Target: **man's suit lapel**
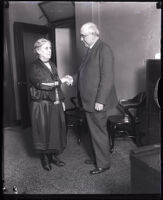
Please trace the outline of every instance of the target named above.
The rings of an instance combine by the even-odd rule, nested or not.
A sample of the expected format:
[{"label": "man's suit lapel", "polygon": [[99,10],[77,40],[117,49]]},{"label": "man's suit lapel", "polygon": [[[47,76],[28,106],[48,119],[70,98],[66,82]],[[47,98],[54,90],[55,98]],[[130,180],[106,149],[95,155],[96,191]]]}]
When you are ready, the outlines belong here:
[{"label": "man's suit lapel", "polygon": [[101,40],[99,38],[94,45],[91,50],[91,54],[92,53],[97,49],[101,42]]},{"label": "man's suit lapel", "polygon": [[80,72],[82,68],[83,69],[85,67],[88,60],[91,55],[92,51],[93,50],[89,48],[87,51],[86,55],[84,57],[80,66],[79,70]]},{"label": "man's suit lapel", "polygon": [[82,68],[83,69],[85,66],[86,68],[86,64],[88,60],[93,53],[98,47],[101,42],[99,38],[92,48],[91,50],[90,47],[87,51],[87,52],[84,58],[83,59],[79,69],[80,72]]},{"label": "man's suit lapel", "polygon": [[85,56],[83,58],[79,68],[79,71],[83,68],[86,62],[88,56],[89,50],[90,49],[88,49]]}]

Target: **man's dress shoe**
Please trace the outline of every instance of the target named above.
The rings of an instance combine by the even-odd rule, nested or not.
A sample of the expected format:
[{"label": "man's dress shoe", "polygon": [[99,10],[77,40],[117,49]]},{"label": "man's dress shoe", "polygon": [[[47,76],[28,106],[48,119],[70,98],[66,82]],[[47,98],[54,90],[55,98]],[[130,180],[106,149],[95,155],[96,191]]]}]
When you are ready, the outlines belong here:
[{"label": "man's dress shoe", "polygon": [[95,169],[90,171],[91,176],[92,175],[95,175],[103,172],[110,169],[110,167],[106,168],[95,168]]},{"label": "man's dress shoe", "polygon": [[52,163],[60,167],[63,167],[65,164],[66,163],[60,160],[55,156],[52,156],[51,159],[51,163]]},{"label": "man's dress shoe", "polygon": [[94,164],[95,164],[95,161],[91,160],[85,160],[86,161],[83,163],[87,164],[91,164],[89,165]]}]

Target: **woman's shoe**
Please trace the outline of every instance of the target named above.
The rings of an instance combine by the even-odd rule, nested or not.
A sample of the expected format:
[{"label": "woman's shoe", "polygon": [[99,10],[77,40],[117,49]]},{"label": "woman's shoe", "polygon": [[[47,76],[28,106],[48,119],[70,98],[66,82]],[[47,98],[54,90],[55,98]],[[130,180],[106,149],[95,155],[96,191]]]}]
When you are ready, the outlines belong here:
[{"label": "woman's shoe", "polygon": [[41,162],[43,169],[48,170],[46,171],[51,171],[52,167],[50,163],[49,162],[48,155],[44,154],[42,155],[41,156]]},{"label": "woman's shoe", "polygon": [[51,154],[51,155],[50,159],[51,157],[50,162],[60,167],[63,167],[65,164],[66,163],[60,160],[59,161],[59,157],[58,159],[55,154]]}]

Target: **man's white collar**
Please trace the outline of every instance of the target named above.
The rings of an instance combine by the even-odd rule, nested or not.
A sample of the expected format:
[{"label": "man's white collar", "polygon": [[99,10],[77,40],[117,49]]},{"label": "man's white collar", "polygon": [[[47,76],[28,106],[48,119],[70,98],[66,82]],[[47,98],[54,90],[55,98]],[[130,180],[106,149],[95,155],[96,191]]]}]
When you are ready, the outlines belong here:
[{"label": "man's white collar", "polygon": [[98,40],[99,38],[88,48],[92,49],[95,44]]}]

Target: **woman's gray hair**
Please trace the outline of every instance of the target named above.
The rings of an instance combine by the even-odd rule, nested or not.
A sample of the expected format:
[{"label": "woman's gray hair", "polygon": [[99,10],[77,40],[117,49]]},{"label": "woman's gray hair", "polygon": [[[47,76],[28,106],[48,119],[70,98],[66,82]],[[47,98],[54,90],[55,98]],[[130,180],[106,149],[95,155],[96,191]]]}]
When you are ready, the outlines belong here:
[{"label": "woman's gray hair", "polygon": [[37,40],[34,44],[34,53],[37,53],[37,49],[46,43],[50,43],[50,44],[52,43],[48,40],[44,38],[41,38]]},{"label": "woman's gray hair", "polygon": [[99,28],[98,30],[97,25],[91,22],[86,22],[88,23],[83,24],[81,28],[82,29],[86,30],[88,33],[94,34],[98,36],[99,36],[100,32],[99,34]]}]

